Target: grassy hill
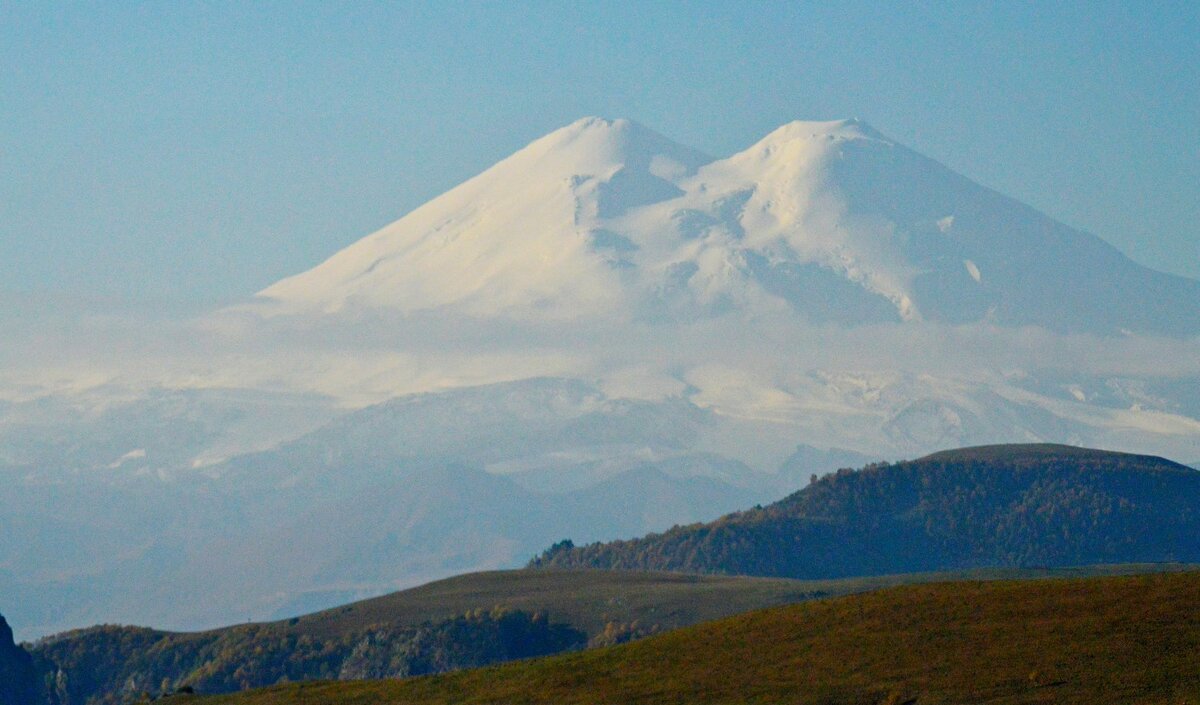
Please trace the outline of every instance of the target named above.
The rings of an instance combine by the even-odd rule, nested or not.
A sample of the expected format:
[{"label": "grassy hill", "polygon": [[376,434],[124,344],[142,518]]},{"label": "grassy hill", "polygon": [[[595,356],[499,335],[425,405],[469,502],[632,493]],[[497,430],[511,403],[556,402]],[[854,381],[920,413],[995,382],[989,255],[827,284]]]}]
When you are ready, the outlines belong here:
[{"label": "grassy hill", "polygon": [[1118,564],[1050,569],[985,569],[932,573],[913,573],[821,580],[804,580],[640,571],[517,570],[479,572],[454,577],[273,624],[278,627],[313,637],[334,637],[382,623],[414,626],[428,621],[449,618],[469,610],[496,607],[548,614],[554,621],[565,623],[595,639],[609,626],[638,624],[653,631],[667,631],[750,611],[809,600],[865,592],[906,584],[968,580],[1000,580],[1078,577],[1188,571],[1197,567],[1184,564]]},{"label": "grassy hill", "polygon": [[945,583],[898,587],[866,594],[759,611],[677,631],[625,645],[445,675],[397,681],[295,684],[202,700],[203,705],[260,705],[475,704],[534,705],[800,703],[819,705],[898,703],[1110,703],[1179,704],[1200,702],[1200,672],[1194,661],[1200,647],[1200,573],[1044,581]]},{"label": "grassy hill", "polygon": [[954,580],[1028,579],[1186,570],[1188,565],[1121,565],[1052,570],[991,569],[951,573],[916,574],[815,581],[633,572],[579,571],[507,571],[470,574],[280,622],[241,625],[198,633],[171,633],[136,627],[104,626],[70,632],[42,640],[31,649],[56,705],[99,705],[119,703],[187,688],[203,693],[229,692],[290,681],[318,679],[354,680],[436,673],[582,648],[611,645],[762,608],[901,585]]},{"label": "grassy hill", "polygon": [[685,526],[639,539],[581,546],[557,544],[532,562],[532,567],[666,570],[802,578],[955,570],[986,566],[1048,566],[1200,560],[1200,472],[1165,459],[1054,445],[1009,445],[960,449],[895,464],[881,463],[828,475],[773,505],[731,514],[711,523]]},{"label": "grassy hill", "polygon": [[658,625],[663,631],[764,607],[791,603],[852,589],[848,586],[824,581],[803,581],[725,576],[700,576],[655,572],[608,571],[586,574],[575,571],[545,571],[511,570],[467,574],[304,616],[284,623],[290,629],[317,636],[328,636],[353,631],[378,623],[418,624],[431,619],[443,619],[474,608],[498,606],[531,612],[543,612],[594,637],[610,623]]},{"label": "grassy hill", "polygon": [[174,633],[139,627],[101,626],[64,633],[38,641],[30,650],[50,685],[50,699],[57,705],[93,705],[124,702],[145,694],[156,695],[186,686],[201,692],[226,692],[291,680],[322,678],[348,679],[438,672],[594,645],[615,643],[745,611],[888,584],[901,578],[833,583],[807,583],[786,580],[643,573],[500,571],[470,574],[304,616],[272,623],[239,625],[197,633]]}]

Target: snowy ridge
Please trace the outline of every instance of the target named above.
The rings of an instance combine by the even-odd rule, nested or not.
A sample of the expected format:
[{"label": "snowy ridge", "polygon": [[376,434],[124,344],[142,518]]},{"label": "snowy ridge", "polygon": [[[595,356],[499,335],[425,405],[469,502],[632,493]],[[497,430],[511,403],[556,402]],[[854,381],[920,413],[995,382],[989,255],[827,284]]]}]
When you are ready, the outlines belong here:
[{"label": "snowy ridge", "polygon": [[452,304],[470,313],[526,312],[552,317],[600,311],[612,305],[619,288],[616,272],[597,252],[622,248],[595,231],[606,214],[625,210],[647,194],[677,192],[672,183],[707,159],[629,121],[585,118],[540,139],[495,166],[337,254],[309,272],[283,280],[259,295],[283,303],[287,309],[334,311],[350,306],[384,306],[404,310],[434,309]]},{"label": "snowy ridge", "polygon": [[1142,269],[1096,238],[1071,229],[972,182],[890,140],[859,120],[788,123],[728,159],[713,160],[630,121],[585,118],[543,137],[474,178],[340,252],[313,269],[260,291],[256,310],[266,315],[378,308],[408,312],[447,309],[473,316],[556,320],[602,316],[663,322],[792,309],[802,320],[850,325],[887,321],[989,322],[1111,334],[1123,331],[1180,334],[1200,333],[1200,283]]}]

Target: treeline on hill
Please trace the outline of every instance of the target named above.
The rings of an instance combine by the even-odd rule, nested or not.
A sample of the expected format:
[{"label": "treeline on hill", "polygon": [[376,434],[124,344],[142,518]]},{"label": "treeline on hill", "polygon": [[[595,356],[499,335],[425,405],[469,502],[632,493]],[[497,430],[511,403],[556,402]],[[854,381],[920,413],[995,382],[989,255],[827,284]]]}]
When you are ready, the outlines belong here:
[{"label": "treeline on hill", "polygon": [[[41,670],[27,680],[45,684],[31,705],[81,705],[119,702],[189,692],[210,693],[303,678],[353,679],[437,672],[567,650],[616,644],[702,621],[827,595],[858,591],[890,581],[862,585],[859,581],[809,583],[796,581],[728,576],[686,576],[675,573],[579,571],[493,571],[456,576],[386,595],[270,623],[236,625],[199,633],[172,633],[137,627],[106,626],[71,631],[43,639],[30,647]],[[0,698],[0,705],[28,705],[25,701]],[[33,671],[29,656],[14,645],[28,669]],[[497,605],[481,612],[477,605]]]},{"label": "treeline on hill", "polygon": [[275,624],[253,625],[213,632],[181,634],[129,627],[103,626],[43,639],[33,647],[34,660],[44,676],[49,705],[107,705],[180,692],[221,693],[292,681],[317,679],[338,680],[391,678],[430,674],[555,653],[585,646],[586,635],[568,626],[551,622],[544,614],[496,608],[469,612],[458,617],[416,626],[380,625],[326,639],[315,635],[290,632]]},{"label": "treeline on hill", "polygon": [[576,546],[567,541],[556,544],[531,562],[531,567],[665,570],[811,578],[962,569],[991,566],[1055,566],[1140,562],[1192,562],[1200,560],[1200,472],[1159,458],[1049,445],[983,447],[944,452],[909,462],[875,464],[826,476],[773,505],[732,514],[711,523],[686,526],[634,540]]}]

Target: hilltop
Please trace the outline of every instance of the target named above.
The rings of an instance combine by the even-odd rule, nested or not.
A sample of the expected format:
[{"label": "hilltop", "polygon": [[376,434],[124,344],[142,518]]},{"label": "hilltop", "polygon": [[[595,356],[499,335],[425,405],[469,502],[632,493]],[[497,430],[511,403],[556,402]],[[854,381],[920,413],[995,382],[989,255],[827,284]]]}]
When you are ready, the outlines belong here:
[{"label": "hilltop", "polygon": [[531,564],[536,567],[668,570],[809,578],[960,569],[988,566],[1052,566],[1134,562],[1200,561],[1200,472],[1161,458],[1052,445],[1009,445],[979,447],[937,453],[914,461],[872,464],[856,471],[846,469],[817,479],[809,486],[773,504],[725,516],[715,522],[685,526],[633,540],[576,546],[558,543]]}]

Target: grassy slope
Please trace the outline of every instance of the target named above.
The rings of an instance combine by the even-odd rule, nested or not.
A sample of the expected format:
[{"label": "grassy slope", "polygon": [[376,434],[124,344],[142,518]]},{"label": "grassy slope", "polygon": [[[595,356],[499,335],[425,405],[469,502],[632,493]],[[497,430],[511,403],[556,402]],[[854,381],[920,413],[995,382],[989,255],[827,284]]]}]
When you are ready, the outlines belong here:
[{"label": "grassy slope", "polygon": [[[483,623],[440,622],[444,617],[493,606],[549,613],[558,624],[567,623],[597,647],[756,609],[907,584],[941,581],[1058,577],[1187,569],[1171,565],[1126,565],[1062,570],[982,570],[954,573],[898,575],[823,581],[804,581],[668,574],[534,571],[514,571],[471,574],[292,620],[196,633],[173,634],[138,628],[106,627],[68,634],[39,644],[34,653],[45,670],[66,672],[66,679],[57,679],[56,696],[65,704],[124,702],[138,694],[187,686],[209,694],[264,686],[284,680],[381,677],[477,666],[533,653],[548,653],[579,641],[578,636],[567,642],[506,641]],[[417,633],[411,629],[427,619],[439,625]],[[537,639],[554,637],[535,629]]]},{"label": "grassy slope", "polygon": [[299,684],[204,700],[205,705],[354,705],[372,703],[548,703],[644,703],[899,703],[915,697],[918,703],[1200,703],[1200,670],[1194,665],[1200,642],[1200,572],[1066,580],[947,583],[906,586],[850,597],[769,609],[686,629],[623,646],[434,677],[399,681]]},{"label": "grassy slope", "polygon": [[[273,683],[285,674],[293,680],[336,676],[348,663],[391,661],[387,646],[372,641],[381,630],[393,632],[456,617],[466,612],[497,607],[544,613],[554,624],[566,624],[605,644],[770,606],[793,603],[829,593],[868,589],[877,581],[826,585],[776,579],[638,573],[527,571],[500,571],[464,575],[297,618],[268,623],[236,625],[204,632],[173,633],[133,627],[99,627],[56,635],[35,645],[33,651],[45,670],[64,670],[68,675],[61,698],[70,703],[126,700],[130,692],[148,691],[157,695],[161,683],[194,686],[205,692],[220,692]],[[477,644],[465,643],[455,647],[468,653]]]},{"label": "grassy slope", "polygon": [[[603,628],[608,621],[626,622],[651,620],[672,628],[759,608],[811,599],[814,591],[837,590],[837,594],[869,588],[875,581],[861,588],[846,581],[803,581],[733,576],[691,576],[674,573],[601,571],[597,572],[508,570],[471,573],[281,621],[235,625],[199,632],[157,632],[180,641],[233,631],[265,629],[272,633],[331,638],[381,625],[412,626],[455,617],[471,610],[499,607],[546,613],[556,622],[567,622],[590,634]],[[49,637],[59,640],[87,630],[78,630]]]},{"label": "grassy slope", "polygon": [[545,612],[556,622],[564,622],[593,636],[609,623],[659,625],[664,631],[768,607],[795,603],[816,598],[846,595],[905,584],[941,581],[1032,578],[1128,574],[1181,569],[1185,566],[1132,564],[1047,570],[1029,569],[986,569],[956,572],[875,576],[827,580],[805,580],[630,571],[515,570],[472,573],[429,583],[418,587],[354,603],[279,623],[280,627],[299,633],[328,638],[382,623],[409,625],[456,616],[468,610],[498,606],[532,612]]},{"label": "grassy slope", "polygon": [[482,572],[453,577],[407,590],[300,617],[290,628],[305,633],[324,636],[360,629],[377,623],[419,624],[427,620],[447,618],[472,609],[497,606],[547,613],[554,622],[565,622],[591,635],[602,630],[607,622],[659,624],[666,630],[759,608],[811,599],[814,593],[835,587],[804,581],[716,576],[690,576],[668,573],[602,572],[591,574],[574,571],[517,571]]},{"label": "grassy slope", "polygon": [[1128,564],[1054,569],[982,569],[966,571],[888,575],[826,580],[804,580],[642,571],[512,570],[469,573],[287,620],[263,624],[247,624],[194,633],[169,633],[176,641],[223,632],[266,627],[272,632],[329,639],[380,625],[411,626],[455,617],[471,610],[498,607],[548,614],[554,622],[566,623],[592,636],[611,622],[626,624],[636,621],[668,630],[750,611],[820,598],[841,596],[906,584],[963,580],[1032,579],[1039,578],[1130,574],[1191,569],[1185,564]]}]

